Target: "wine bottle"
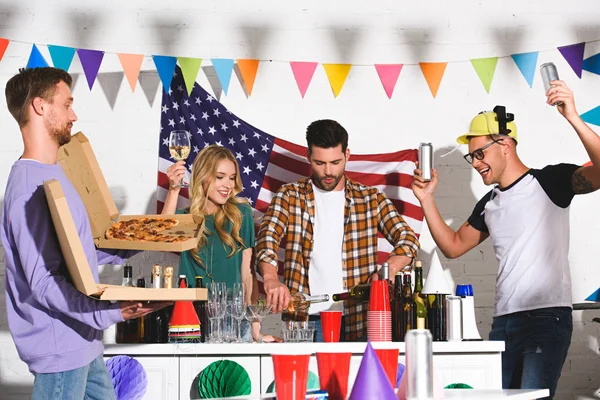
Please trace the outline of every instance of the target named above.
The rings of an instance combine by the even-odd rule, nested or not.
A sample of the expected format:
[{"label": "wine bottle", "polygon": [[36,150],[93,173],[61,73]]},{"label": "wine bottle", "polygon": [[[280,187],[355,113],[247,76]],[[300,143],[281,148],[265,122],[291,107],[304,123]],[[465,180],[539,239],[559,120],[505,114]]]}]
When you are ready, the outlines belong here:
[{"label": "wine bottle", "polygon": [[[146,319],[143,317],[141,317],[137,319],[138,322],[137,343],[144,343],[145,327],[144,320]],[[142,277],[138,277],[136,287],[145,288],[146,286],[145,279]]]},{"label": "wine bottle", "polygon": [[292,295],[287,307],[283,310],[282,319],[285,322],[293,321],[294,322],[302,322],[308,320],[308,310],[311,304],[316,303],[328,302],[330,298],[328,294],[310,296],[299,292]]},{"label": "wine bottle", "polygon": [[411,276],[410,274],[404,274],[402,289],[401,307],[400,320],[399,325],[401,329],[399,333],[400,337],[400,341],[403,341],[407,331],[416,328],[417,312],[417,307],[413,298]]},{"label": "wine bottle", "polygon": [[[202,343],[206,342],[209,324],[207,311],[206,306],[207,301],[194,301],[193,303],[200,322],[201,340]],[[195,276],[195,288],[203,288],[203,276]]]},{"label": "wine bottle", "polygon": [[[334,302],[349,300],[359,303],[368,302],[370,298],[371,281],[366,283],[359,284],[351,288],[349,291],[340,293],[333,294],[332,299]],[[389,279],[389,264],[386,262],[384,262],[381,269],[378,272],[380,279]],[[390,298],[392,298],[393,293],[390,293]],[[392,291],[392,285],[388,285]]]},{"label": "wine bottle", "polygon": [[415,276],[415,289],[413,295],[417,308],[417,329],[426,329],[427,308],[426,303],[425,295],[422,294],[423,284],[423,272],[422,265],[421,261],[416,261],[414,266]]},{"label": "wine bottle", "polygon": [[[121,322],[117,324],[116,343],[136,343],[138,336],[138,326],[139,324],[137,319],[132,319]],[[133,283],[132,274],[132,266],[126,263],[123,268],[123,274],[122,286],[130,287],[134,287]]]}]

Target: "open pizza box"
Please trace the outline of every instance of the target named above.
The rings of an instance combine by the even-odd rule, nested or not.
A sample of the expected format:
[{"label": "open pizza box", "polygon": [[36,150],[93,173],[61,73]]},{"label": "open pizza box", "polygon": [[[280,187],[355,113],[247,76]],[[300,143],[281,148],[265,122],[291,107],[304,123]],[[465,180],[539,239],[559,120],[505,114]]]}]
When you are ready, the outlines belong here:
[{"label": "open pizza box", "polygon": [[99,284],[95,282],[80,239],[62,187],[59,181],[53,180],[44,182],[44,187],[49,207],[60,245],[69,272],[73,282],[77,289],[88,296],[103,300],[127,300],[140,301],[163,300],[171,301],[188,300],[207,300],[207,289],[201,288],[141,288],[120,286],[105,284]]},{"label": "open pizza box", "polygon": [[[58,161],[67,176],[78,192],[87,210],[95,243],[98,248],[181,252],[195,248],[199,239],[199,227],[194,221],[192,216],[187,214],[167,215],[132,215],[126,216],[120,215],[101,170],[88,138],[80,131],[73,136],[70,143],[63,145],[59,150]],[[186,241],[174,243],[141,241],[129,241],[105,238],[107,230],[116,222],[141,217],[148,217],[171,218],[179,221],[178,225],[161,233],[189,237]]]}]

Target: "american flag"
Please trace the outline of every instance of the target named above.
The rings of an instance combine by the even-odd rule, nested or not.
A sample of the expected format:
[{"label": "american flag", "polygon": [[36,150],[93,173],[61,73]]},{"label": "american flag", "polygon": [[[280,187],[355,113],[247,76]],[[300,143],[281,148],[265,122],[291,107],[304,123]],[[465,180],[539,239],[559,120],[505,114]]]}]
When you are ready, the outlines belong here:
[{"label": "american flag", "polygon": [[[169,186],[166,170],[174,162],[169,152],[169,135],[172,130],[187,130],[191,137],[191,153],[186,161],[189,172],[196,156],[202,148],[214,144],[228,148],[235,156],[239,165],[244,189],[239,196],[246,198],[253,208],[257,226],[276,192],[283,184],[296,181],[310,175],[310,166],[306,158],[306,147],[283,140],[259,130],[236,116],[196,83],[189,97],[180,69],[177,68],[168,92],[163,91],[160,132],[157,195],[159,213],[162,208]],[[376,187],[390,198],[405,220],[418,235],[421,230],[423,212],[410,187],[418,150],[403,150],[391,153],[366,155],[362,154],[352,154],[346,166],[346,173],[348,177],[363,184]],[[379,264],[385,260],[392,247],[381,235],[379,241]],[[189,206],[187,189],[182,189],[178,203],[180,208]],[[283,245],[280,249],[280,260],[284,260]],[[282,262],[280,262],[280,273],[282,273]]]}]

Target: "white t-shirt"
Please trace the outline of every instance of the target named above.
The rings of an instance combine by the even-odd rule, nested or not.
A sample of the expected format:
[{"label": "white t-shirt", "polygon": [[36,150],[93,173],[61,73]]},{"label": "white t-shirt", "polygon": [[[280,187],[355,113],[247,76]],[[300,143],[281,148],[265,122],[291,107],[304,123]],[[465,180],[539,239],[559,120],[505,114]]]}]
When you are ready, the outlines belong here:
[{"label": "white t-shirt", "polygon": [[496,284],[496,299],[494,316],[500,316],[517,312],[550,307],[571,307],[571,281],[568,257],[569,249],[569,206],[575,194],[571,185],[572,175],[579,166],[571,164],[549,165],[541,170],[532,169],[508,187],[503,189],[496,187],[485,195],[478,203],[468,221],[472,226],[480,231],[489,233],[492,240],[499,266]]},{"label": "white t-shirt", "polygon": [[[308,277],[311,295],[330,294],[344,292],[343,285],[342,248],[344,236],[344,225],[345,191],[324,191],[312,185],[315,199],[315,213],[313,237],[314,242],[312,255],[310,261]],[[322,303],[312,304],[309,310],[309,314],[317,314],[321,311],[330,309],[334,303],[331,297],[329,303]]]}]

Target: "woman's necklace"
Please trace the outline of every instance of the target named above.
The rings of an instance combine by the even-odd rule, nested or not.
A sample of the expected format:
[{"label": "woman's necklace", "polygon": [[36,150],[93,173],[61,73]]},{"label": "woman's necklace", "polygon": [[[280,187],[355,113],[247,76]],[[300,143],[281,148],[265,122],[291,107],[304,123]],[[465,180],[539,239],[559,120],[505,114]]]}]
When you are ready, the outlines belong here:
[{"label": "woman's necklace", "polygon": [[215,281],[212,275],[213,269],[213,256],[214,242],[214,238],[212,238],[212,241],[208,240],[207,239],[207,244],[211,243],[210,244],[210,272],[206,266],[205,267],[206,275],[211,281],[211,283]]}]

